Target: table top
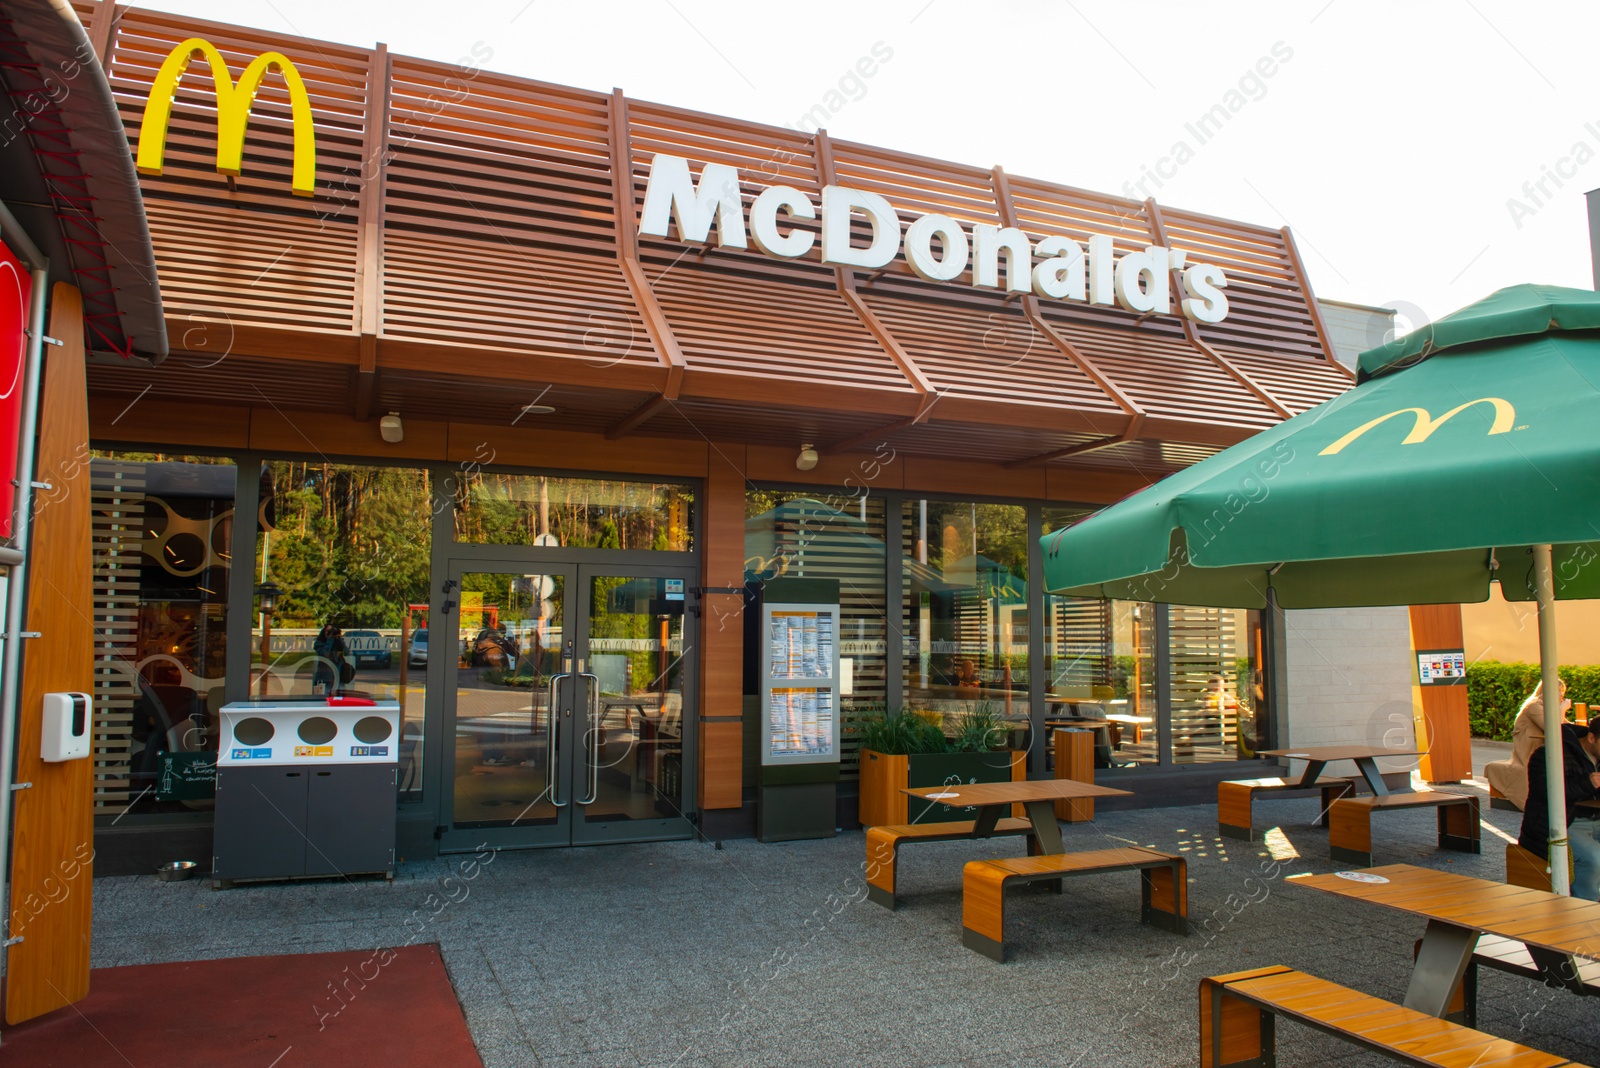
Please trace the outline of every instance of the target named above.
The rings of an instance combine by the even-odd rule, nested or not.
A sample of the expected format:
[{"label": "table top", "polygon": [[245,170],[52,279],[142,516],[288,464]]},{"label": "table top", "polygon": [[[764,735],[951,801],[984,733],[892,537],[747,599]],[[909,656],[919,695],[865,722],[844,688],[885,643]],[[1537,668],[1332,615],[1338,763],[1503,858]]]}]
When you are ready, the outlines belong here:
[{"label": "table top", "polygon": [[1130,795],[1129,791],[1066,779],[1052,779],[908,788],[900,792],[916,798],[935,801],[954,807],[1017,803],[1035,801]]},{"label": "table top", "polygon": [[1415,749],[1402,749],[1357,745],[1341,746],[1313,746],[1257,751],[1258,756],[1304,759],[1329,762],[1338,760],[1412,756],[1423,755],[1423,751]]},{"label": "table top", "polygon": [[1541,891],[1403,864],[1396,864],[1337,874],[1289,876],[1289,882],[1538,946],[1561,953],[1600,959],[1600,904]]}]

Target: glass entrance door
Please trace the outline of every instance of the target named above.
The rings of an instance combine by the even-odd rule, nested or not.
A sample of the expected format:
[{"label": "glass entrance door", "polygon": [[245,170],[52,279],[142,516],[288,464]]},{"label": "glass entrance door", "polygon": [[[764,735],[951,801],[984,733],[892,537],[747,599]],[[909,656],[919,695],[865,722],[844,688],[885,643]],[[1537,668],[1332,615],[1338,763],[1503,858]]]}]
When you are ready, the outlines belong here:
[{"label": "glass entrance door", "polygon": [[578,564],[539,568],[461,563],[450,567],[453,608],[449,640],[435,639],[432,655],[449,658],[445,702],[453,772],[450,822],[442,848],[560,845],[689,837],[694,830],[685,813],[684,798],[691,795],[685,773],[686,695],[692,692],[686,602],[692,571],[673,567],[620,568]]}]

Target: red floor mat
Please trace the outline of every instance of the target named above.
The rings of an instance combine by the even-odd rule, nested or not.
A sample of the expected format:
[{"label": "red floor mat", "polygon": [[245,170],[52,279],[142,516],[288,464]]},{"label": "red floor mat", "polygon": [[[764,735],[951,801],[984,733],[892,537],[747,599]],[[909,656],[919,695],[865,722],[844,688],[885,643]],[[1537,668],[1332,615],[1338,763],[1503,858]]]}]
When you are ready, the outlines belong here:
[{"label": "red floor mat", "polygon": [[390,1068],[482,1068],[436,945],[419,945],[394,950],[234,958],[207,961],[98,969],[92,972],[90,994],[84,1002],[0,1033],[0,1064],[44,1068],[123,1068],[141,1066],[260,1068],[344,1068],[356,1065],[380,1065]]}]

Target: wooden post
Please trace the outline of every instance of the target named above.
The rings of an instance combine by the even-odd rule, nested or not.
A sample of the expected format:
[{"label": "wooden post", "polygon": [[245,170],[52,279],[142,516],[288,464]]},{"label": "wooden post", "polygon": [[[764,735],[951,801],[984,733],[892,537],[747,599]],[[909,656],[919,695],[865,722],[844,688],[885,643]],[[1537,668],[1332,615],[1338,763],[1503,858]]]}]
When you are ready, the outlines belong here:
[{"label": "wooden post", "polygon": [[[1472,777],[1471,744],[1466,685],[1421,686],[1413,684],[1417,748],[1428,750],[1419,763],[1424,781],[1432,783],[1458,782]],[[1413,655],[1417,649],[1461,649],[1464,641],[1460,606],[1456,604],[1413,606],[1409,610]]]},{"label": "wooden post", "polygon": [[52,503],[37,510],[29,551],[27,628],[42,635],[25,644],[16,741],[16,782],[33,784],[15,794],[11,906],[7,934],[20,940],[9,949],[5,993],[5,1022],[14,1025],[82,1000],[88,994],[92,909],[93,807],[93,759],[46,763],[41,758],[42,704],[45,692],[93,692],[92,556],[89,466],[74,459],[85,455],[89,438],[82,303],[77,288],[58,282],[53,289],[48,331],[62,345],[46,348],[39,405],[37,472],[57,487]]},{"label": "wooden post", "polygon": [[[1054,778],[1090,783],[1094,782],[1094,767],[1093,762],[1095,731],[1059,729],[1053,733],[1055,763]],[[1068,822],[1092,821],[1094,817],[1094,802],[1092,798],[1059,800],[1055,804],[1057,818]]]}]

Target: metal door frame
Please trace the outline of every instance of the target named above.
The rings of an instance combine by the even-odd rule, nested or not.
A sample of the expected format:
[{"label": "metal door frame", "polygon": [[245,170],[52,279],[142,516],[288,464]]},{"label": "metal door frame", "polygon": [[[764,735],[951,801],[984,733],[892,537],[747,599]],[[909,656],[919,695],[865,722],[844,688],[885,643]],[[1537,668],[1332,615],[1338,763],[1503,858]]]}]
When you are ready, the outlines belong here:
[{"label": "metal door frame", "polygon": [[[563,576],[563,634],[577,634],[574,607],[568,600],[579,582],[577,564],[532,560],[525,556],[505,554],[497,558],[448,558],[443,569],[446,581],[452,584],[446,598],[452,609],[439,614],[450,631],[445,642],[439,641],[435,622],[430,618],[429,679],[439,678],[440,757],[439,852],[471,851],[485,845],[496,848],[535,848],[571,845],[573,821],[570,761],[562,760],[556,764],[554,784],[558,787],[557,795],[569,798],[553,825],[458,827],[455,821],[455,771],[458,705],[456,648],[459,638],[461,580],[464,574],[483,572],[520,575],[539,574]],[[571,686],[561,700],[570,710]],[[451,650],[445,658],[438,657],[441,647]],[[558,724],[552,703],[552,728]]]},{"label": "metal door frame", "polygon": [[[518,550],[495,546],[496,552],[452,552],[443,563],[445,579],[455,584],[445,601],[455,601],[449,661],[433,666],[441,642],[430,637],[429,679],[439,679],[440,765],[439,849],[443,853],[474,850],[485,844],[499,848],[538,848],[691,838],[694,834],[697,760],[698,686],[697,660],[698,618],[688,597],[697,584],[698,568],[690,563],[644,560],[637,553],[615,554],[528,549]],[[559,748],[567,751],[555,768],[557,796],[567,799],[553,826],[457,827],[454,820],[457,695],[454,644],[459,638],[459,594],[462,575],[477,572],[562,575],[564,579],[563,637],[574,641],[575,661],[562,667],[571,676],[559,686],[553,706],[563,711]],[[580,710],[579,676],[588,674],[591,620],[590,587],[595,577],[682,578],[685,590],[682,665],[682,772],[679,816],[652,820],[624,820],[611,823],[586,823],[576,803],[583,767],[579,752],[588,734],[579,730],[586,717]],[[450,612],[441,612],[439,619],[452,618]]]}]

